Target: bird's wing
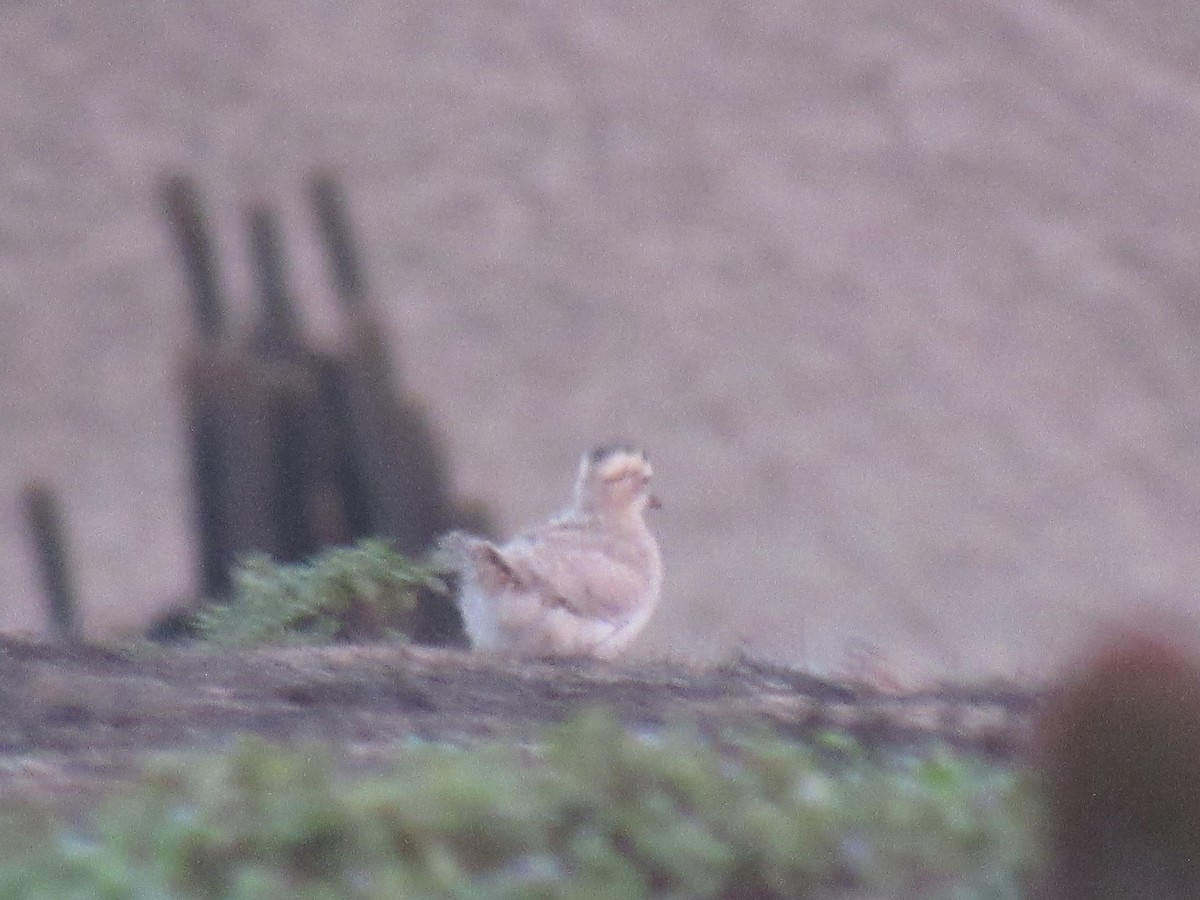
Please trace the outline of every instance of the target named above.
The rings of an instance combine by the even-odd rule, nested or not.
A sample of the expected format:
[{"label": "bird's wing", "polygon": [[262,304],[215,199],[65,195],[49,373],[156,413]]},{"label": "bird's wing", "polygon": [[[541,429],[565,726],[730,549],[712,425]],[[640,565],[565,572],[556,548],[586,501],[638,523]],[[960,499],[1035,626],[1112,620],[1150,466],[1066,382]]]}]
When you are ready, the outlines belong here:
[{"label": "bird's wing", "polygon": [[500,551],[507,567],[517,581],[541,595],[544,605],[565,607],[579,616],[619,622],[629,617],[640,607],[650,586],[649,579],[610,553],[612,538],[582,529],[561,528],[532,532]]}]

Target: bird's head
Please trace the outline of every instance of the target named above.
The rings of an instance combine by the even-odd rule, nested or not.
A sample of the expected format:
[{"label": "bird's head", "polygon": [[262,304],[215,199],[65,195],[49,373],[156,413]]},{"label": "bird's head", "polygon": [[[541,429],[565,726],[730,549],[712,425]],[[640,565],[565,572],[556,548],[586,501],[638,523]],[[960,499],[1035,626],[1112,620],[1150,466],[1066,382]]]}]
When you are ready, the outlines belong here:
[{"label": "bird's head", "polygon": [[648,491],[652,470],[648,460],[642,451],[625,446],[605,446],[585,453],[581,460],[575,491],[576,508],[584,512],[616,517],[631,515],[640,516],[647,508],[658,508],[660,502]]}]

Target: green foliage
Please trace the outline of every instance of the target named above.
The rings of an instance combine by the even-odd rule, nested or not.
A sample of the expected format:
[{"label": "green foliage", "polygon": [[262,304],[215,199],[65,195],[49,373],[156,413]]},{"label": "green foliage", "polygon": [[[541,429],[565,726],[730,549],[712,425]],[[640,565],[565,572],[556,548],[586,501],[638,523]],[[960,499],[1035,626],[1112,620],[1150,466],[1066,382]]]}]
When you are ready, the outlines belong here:
[{"label": "green foliage", "polygon": [[210,605],[196,615],[200,639],[218,646],[243,646],[261,644],[325,643],[337,637],[383,637],[385,623],[399,621],[413,606],[420,589],[446,590],[433,571],[395,552],[385,540],[365,540],[352,547],[329,549],[307,563],[281,564],[260,556],[244,560],[234,572],[234,598],[228,603]]},{"label": "green foliage", "polygon": [[632,737],[606,715],[596,713],[554,730],[533,750],[493,743],[470,751],[421,743],[401,749],[391,773],[340,783],[324,751],[282,749],[248,738],[227,756],[166,764],[122,797],[111,799],[81,826],[54,822],[47,814],[6,812],[0,823],[0,897],[225,898],[556,898],[590,900],[641,898],[827,898],[844,891],[889,898],[1018,898],[1023,875],[1037,862],[1031,846],[1039,813],[1029,777],[946,751],[879,762],[851,744],[834,753],[768,736],[733,735],[714,743],[681,732]]}]

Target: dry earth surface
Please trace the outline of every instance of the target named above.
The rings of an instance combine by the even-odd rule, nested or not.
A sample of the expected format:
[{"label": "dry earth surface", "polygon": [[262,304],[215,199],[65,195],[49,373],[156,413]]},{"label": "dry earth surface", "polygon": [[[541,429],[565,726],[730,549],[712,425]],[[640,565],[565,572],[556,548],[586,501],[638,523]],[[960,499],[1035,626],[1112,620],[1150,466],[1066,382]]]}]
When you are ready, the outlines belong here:
[{"label": "dry earth surface", "polygon": [[[176,365],[191,336],[182,277],[156,201],[163,171],[192,171],[206,190],[232,304],[244,323],[252,305],[241,208],[254,197],[280,205],[304,315],[322,342],[339,337],[302,185],[315,165],[344,173],[373,291],[408,388],[424,400],[443,436],[461,494],[486,501],[507,530],[563,503],[577,452],[595,441],[625,435],[647,446],[659,472],[668,593],[637,652],[692,662],[748,651],[833,672],[847,643],[879,646],[901,678],[1041,674],[1090,620],[1148,605],[1195,616],[1200,549],[1200,269],[1200,12],[1191,4],[1072,0],[701,0],[684,8],[622,0],[169,0],[153,4],[7,3],[0,44],[0,627],[36,631],[43,619],[15,500],[24,478],[45,477],[63,492],[90,632],[127,634],[194,590],[194,553]],[[79,654],[70,665],[152,672],[172,667]],[[72,733],[70,705],[60,724],[30,733]]]},{"label": "dry earth surface", "polygon": [[454,651],[383,645],[224,652],[141,646],[121,650],[90,646],[70,647],[0,638],[0,797],[25,796],[75,806],[141,772],[155,754],[228,749],[237,736],[251,733],[288,745],[315,742],[331,747],[342,772],[369,771],[393,758],[397,749],[414,740],[469,745],[487,737],[526,741],[548,726],[603,706],[634,731],[681,725],[714,735],[727,728],[764,728],[798,738],[829,729],[856,735],[869,744],[898,749],[943,742],[998,758],[1017,760],[1025,747],[1028,717],[1037,700],[1031,693],[1002,684],[894,695],[867,686],[828,682],[793,669],[744,658],[720,667],[696,668],[676,665],[616,666],[591,661],[509,664]]}]

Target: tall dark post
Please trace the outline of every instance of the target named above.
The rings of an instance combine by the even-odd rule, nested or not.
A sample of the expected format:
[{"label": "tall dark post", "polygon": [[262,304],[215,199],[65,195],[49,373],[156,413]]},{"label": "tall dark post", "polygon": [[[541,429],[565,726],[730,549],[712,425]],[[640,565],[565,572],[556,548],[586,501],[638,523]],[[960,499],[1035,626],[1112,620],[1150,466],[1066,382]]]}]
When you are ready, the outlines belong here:
[{"label": "tall dark post", "polygon": [[347,217],[344,197],[339,185],[331,172],[326,171],[315,174],[311,183],[311,195],[318,226],[328,251],[330,264],[337,292],[346,307],[350,308],[360,304],[365,294],[365,289],[361,263],[357,253]]},{"label": "tall dark post", "polygon": [[298,560],[326,546],[369,535],[391,537],[403,553],[424,553],[438,533],[462,518],[449,499],[442,452],[424,409],[417,400],[397,392],[387,339],[368,301],[362,269],[340,187],[331,172],[321,172],[311,179],[311,200],[340,305],[347,319],[348,347],[336,355],[321,352],[306,341],[300,314],[291,291],[282,229],[274,210],[264,202],[251,205],[246,214],[247,239],[260,306],[249,338],[228,334],[222,297],[204,216],[192,181],[179,175],[165,179],[162,195],[190,285],[196,337],[181,360],[181,382],[192,439],[192,473],[200,548],[202,592],[209,599],[229,596],[231,570],[240,556],[259,551],[284,560]]},{"label": "tall dark post", "polygon": [[161,196],[167,219],[175,234],[191,291],[194,322],[198,333],[202,338],[213,340],[221,338],[225,330],[225,307],[223,294],[217,278],[212,244],[209,239],[205,216],[196,187],[190,179],[181,175],[171,175],[164,179],[161,190]]},{"label": "tall dark post", "polygon": [[191,430],[191,473],[197,530],[201,593],[208,598],[226,596],[230,591],[229,567],[234,556],[223,521],[221,497],[226,480],[220,446],[224,414],[210,392],[197,383],[199,367],[188,367],[181,377],[187,412],[186,418]]},{"label": "tall dark post", "polygon": [[361,266],[350,231],[344,198],[332,174],[316,174],[311,185],[314,210],[348,321],[349,343],[337,376],[338,408],[344,410],[349,467],[347,480],[351,517],[362,533],[389,536],[403,553],[417,554],[426,550],[438,533],[446,527],[448,506],[447,484],[441,452],[422,406],[397,393],[389,351],[383,331],[367,300]]},{"label": "tall dark post", "polygon": [[265,359],[285,358],[296,355],[301,343],[298,317],[288,288],[285,259],[280,232],[275,214],[264,205],[257,205],[250,209],[247,217],[250,252],[258,283],[260,302],[260,315],[253,334],[253,347],[256,354]]},{"label": "tall dark post", "polygon": [[206,219],[196,186],[190,178],[176,174],[163,179],[161,195],[165,214],[176,240],[191,293],[193,318],[197,338],[191,365],[185,365],[182,375],[187,421],[190,428],[190,457],[202,594],[209,597],[226,595],[229,587],[228,573],[232,552],[223,524],[222,496],[225,480],[224,463],[220,449],[223,413],[212,392],[197,381],[206,366],[194,364],[197,359],[209,356],[225,335],[226,326],[224,297],[218,280],[212,242],[209,237]]},{"label": "tall dark post", "polygon": [[49,626],[59,640],[74,642],[81,639],[77,597],[71,573],[61,507],[55,494],[49,486],[35,482],[26,485],[23,494],[25,519],[36,550],[43,589],[48,605]]},{"label": "tall dark post", "polygon": [[251,209],[248,219],[250,249],[258,279],[261,308],[252,343],[273,396],[271,417],[262,423],[272,448],[270,474],[274,528],[273,552],[286,560],[298,560],[332,543],[342,543],[349,539],[341,451],[343,435],[330,385],[337,362],[305,342],[301,321],[292,299],[282,237],[276,217],[270,209],[260,204]]}]

